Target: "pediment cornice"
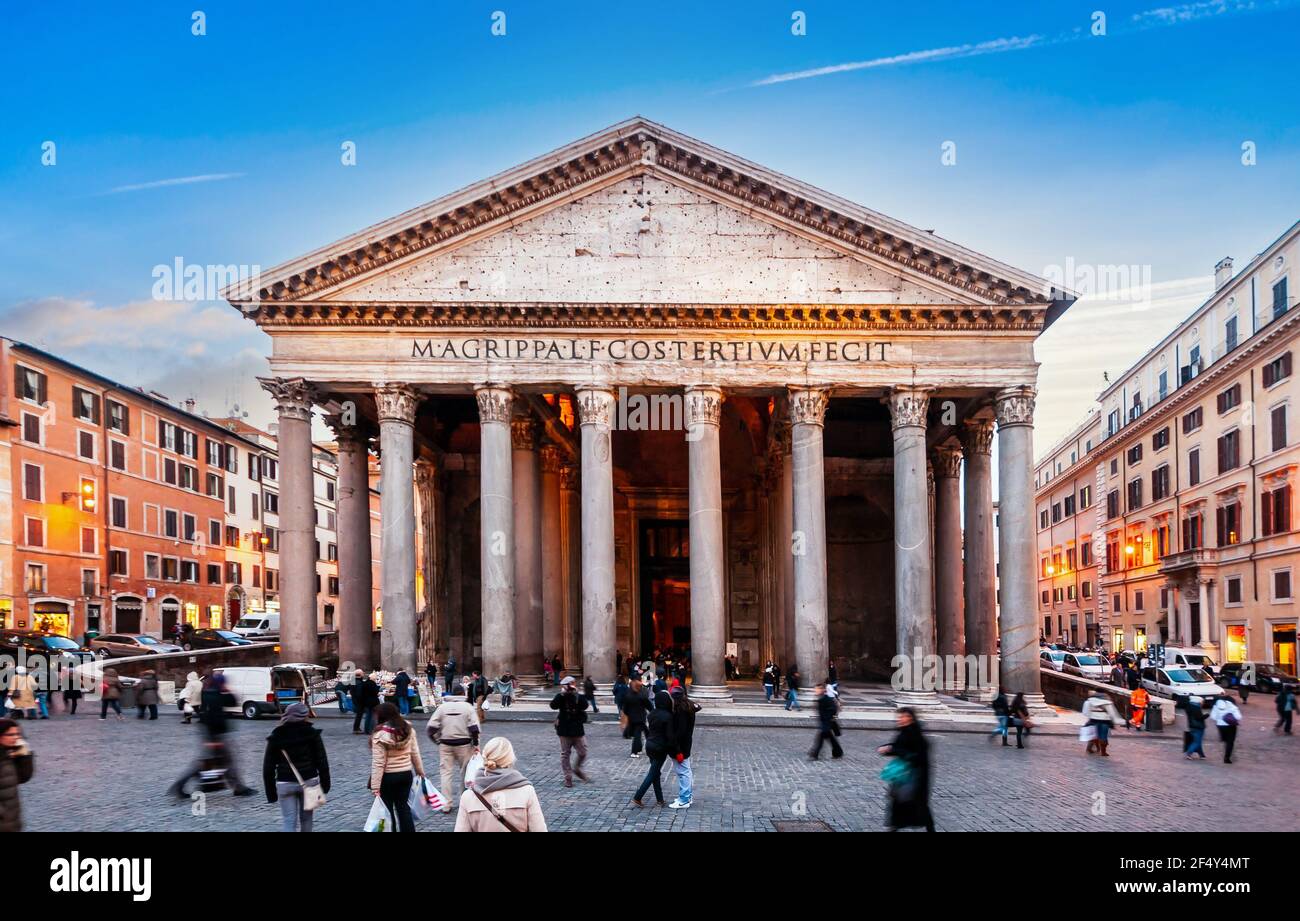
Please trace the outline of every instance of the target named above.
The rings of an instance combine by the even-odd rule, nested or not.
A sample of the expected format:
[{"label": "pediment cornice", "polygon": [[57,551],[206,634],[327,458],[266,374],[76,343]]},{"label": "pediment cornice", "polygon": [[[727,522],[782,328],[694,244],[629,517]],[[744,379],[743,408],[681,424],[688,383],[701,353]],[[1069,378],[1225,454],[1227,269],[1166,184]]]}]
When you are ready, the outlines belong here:
[{"label": "pediment cornice", "polygon": [[272,305],[325,299],[340,286],[420,254],[432,254],[580,196],[585,191],[628,176],[652,174],[690,187],[715,199],[869,261],[891,265],[953,292],[955,302],[970,299],[989,306],[1029,306],[1055,315],[1074,298],[1049,288],[1045,281],[936,237],[641,119],[635,119],[404,214],[295,261],[270,270],[250,283],[232,285],[222,296],[261,322]]},{"label": "pediment cornice", "polygon": [[426,328],[621,329],[780,329],[866,331],[875,330],[1039,332],[1044,324],[1044,311],[1032,305],[950,307],[927,305],[753,304],[565,303],[445,302],[432,303],[323,301],[265,301],[259,308],[258,323],[265,327],[294,326],[372,326]]}]

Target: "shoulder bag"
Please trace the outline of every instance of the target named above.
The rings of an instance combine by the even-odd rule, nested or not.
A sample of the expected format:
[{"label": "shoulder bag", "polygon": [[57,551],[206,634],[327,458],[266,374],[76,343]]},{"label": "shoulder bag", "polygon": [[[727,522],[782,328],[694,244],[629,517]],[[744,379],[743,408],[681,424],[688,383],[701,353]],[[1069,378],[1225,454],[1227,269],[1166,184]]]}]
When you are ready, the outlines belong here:
[{"label": "shoulder bag", "polygon": [[468,788],[478,799],[499,823],[503,825],[509,832],[519,833],[523,831],[510,823],[502,813],[472,785]]},{"label": "shoulder bag", "polygon": [[304,780],[286,751],[282,749],[280,754],[288,764],[302,790],[303,810],[310,813],[326,802],[326,795],[321,787],[319,778],[314,778],[310,784]]}]

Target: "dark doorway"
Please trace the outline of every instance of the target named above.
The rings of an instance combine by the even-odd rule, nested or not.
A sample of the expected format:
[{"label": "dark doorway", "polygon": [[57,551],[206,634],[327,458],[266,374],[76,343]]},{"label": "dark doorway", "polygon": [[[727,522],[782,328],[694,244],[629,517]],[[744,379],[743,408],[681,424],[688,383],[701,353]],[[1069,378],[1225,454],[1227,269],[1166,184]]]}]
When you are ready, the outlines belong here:
[{"label": "dark doorway", "polygon": [[672,649],[683,655],[688,654],[690,645],[689,548],[689,526],[685,520],[647,520],[640,523],[639,550],[641,632],[641,654],[648,655],[656,649],[667,650]]}]

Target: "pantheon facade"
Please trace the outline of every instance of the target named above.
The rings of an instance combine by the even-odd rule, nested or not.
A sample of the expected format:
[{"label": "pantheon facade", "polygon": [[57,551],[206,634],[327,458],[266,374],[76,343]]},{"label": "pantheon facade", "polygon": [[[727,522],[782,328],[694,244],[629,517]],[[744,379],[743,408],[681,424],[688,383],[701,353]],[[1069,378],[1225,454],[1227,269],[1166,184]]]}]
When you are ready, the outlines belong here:
[{"label": "pantheon facade", "polygon": [[[338,436],[341,658],[407,670],[454,653],[461,666],[536,677],[545,655],[607,686],[619,653],[672,649],[689,654],[696,698],[727,700],[723,657],[731,652],[750,673],[769,660],[798,666],[806,685],[824,679],[833,660],[841,677],[890,678],[895,654],[1001,656],[1001,683],[1009,690],[1039,693],[1032,466],[1036,338],[1072,301],[1039,278],[638,117],[388,220],[227,290],[225,297],[272,338],[268,388],[279,410],[282,650],[286,660],[312,660],[316,653],[311,418],[321,411]],[[370,452],[379,454],[382,527],[382,662],[368,662],[372,625],[367,480]],[[934,704],[929,689],[906,677],[899,700]],[[1000,519],[994,527],[992,463],[996,440]],[[1000,624],[996,591],[994,540],[1000,562]]]}]

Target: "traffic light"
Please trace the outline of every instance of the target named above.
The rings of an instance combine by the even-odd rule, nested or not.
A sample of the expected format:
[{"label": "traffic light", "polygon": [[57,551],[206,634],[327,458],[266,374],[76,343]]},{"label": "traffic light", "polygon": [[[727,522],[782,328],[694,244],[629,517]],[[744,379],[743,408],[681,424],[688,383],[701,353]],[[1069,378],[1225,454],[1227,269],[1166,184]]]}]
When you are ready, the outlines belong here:
[{"label": "traffic light", "polygon": [[97,506],[96,489],[96,483],[92,480],[87,480],[83,479],[81,482],[80,497],[80,506],[83,511],[90,512],[94,512]]}]

